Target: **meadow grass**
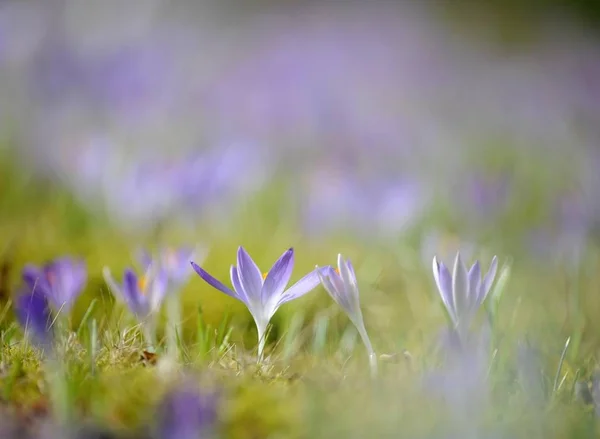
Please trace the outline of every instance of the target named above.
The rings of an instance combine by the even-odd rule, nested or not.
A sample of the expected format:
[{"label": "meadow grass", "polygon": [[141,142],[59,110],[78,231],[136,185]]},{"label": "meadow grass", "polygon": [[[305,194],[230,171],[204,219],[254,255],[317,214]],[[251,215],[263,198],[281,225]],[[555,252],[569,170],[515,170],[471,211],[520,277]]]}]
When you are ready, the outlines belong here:
[{"label": "meadow grass", "polygon": [[[50,412],[50,380],[38,351],[24,337],[13,316],[12,299],[20,284],[20,269],[28,262],[40,263],[60,255],[70,254],[85,258],[89,272],[88,283],[66,324],[69,332],[57,348],[66,380],[65,398],[75,418],[126,431],[149,431],[156,421],[155,408],[170,385],[184,373],[191,373],[203,387],[219,392],[219,432],[222,437],[240,438],[497,437],[525,438],[598,437],[594,408],[577,398],[576,382],[588,383],[596,369],[600,336],[598,254],[592,247],[578,271],[548,265],[509,253],[510,243],[503,247],[502,262],[512,258],[511,273],[494,317],[492,354],[488,374],[491,390],[489,403],[472,413],[454,413],[444,401],[423,392],[419,383],[439,362],[434,347],[446,320],[428,265],[422,261],[417,237],[409,236],[388,243],[373,242],[342,232],[320,240],[308,239],[285,213],[285,199],[270,191],[238,207],[226,225],[199,221],[196,229],[165,228],[158,234],[124,234],[99,213],[88,212],[56,184],[30,180],[6,159],[2,168],[0,206],[1,307],[0,396],[6,412],[26,422],[36,422]],[[182,330],[178,338],[180,357],[176,364],[165,354],[164,320],[158,327],[159,343],[155,355],[146,352],[139,326],[123,306],[113,298],[102,277],[102,266],[109,265],[116,274],[131,263],[134,248],[201,243],[210,249],[203,266],[220,279],[227,279],[237,246],[244,245],[262,268],[268,268],[284,248],[295,247],[296,261],[292,282],[318,265],[334,264],[338,252],[351,258],[357,270],[365,323],[380,361],[379,377],[371,380],[366,352],[352,324],[321,287],[304,297],[283,306],[271,322],[264,363],[256,363],[256,328],[245,306],[216,291],[193,275],[182,292]],[[528,368],[519,368],[518,344],[528,343],[540,363],[527,362],[540,386],[518,377]],[[455,392],[460,393],[464,383],[457,379]]]}]

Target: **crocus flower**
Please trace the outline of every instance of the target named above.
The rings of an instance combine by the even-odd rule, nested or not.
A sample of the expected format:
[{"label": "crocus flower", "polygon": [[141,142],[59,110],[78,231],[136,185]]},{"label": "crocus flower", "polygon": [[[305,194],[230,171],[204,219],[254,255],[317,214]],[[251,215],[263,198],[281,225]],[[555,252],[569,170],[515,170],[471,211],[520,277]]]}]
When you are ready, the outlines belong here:
[{"label": "crocus flower", "polygon": [[40,349],[45,350],[49,348],[53,342],[54,336],[53,330],[51,325],[52,321],[52,315],[46,294],[36,288],[32,288],[26,283],[25,289],[21,291],[15,301],[15,310],[17,319],[24,330],[34,344]]},{"label": "crocus flower", "polygon": [[468,329],[477,311],[489,293],[495,277],[497,268],[497,257],[493,257],[489,270],[482,280],[481,275],[481,269],[478,261],[468,270],[457,252],[452,275],[443,263],[437,261],[437,257],[433,257],[433,274],[439,292],[454,327],[462,333]]},{"label": "crocus flower", "polygon": [[317,270],[312,271],[286,290],[287,285],[292,274],[294,262],[294,250],[291,248],[284,252],[268,272],[263,275],[258,267],[244,248],[240,246],[237,253],[237,266],[231,265],[230,274],[233,290],[226,286],[195,263],[191,262],[192,266],[202,279],[218,290],[244,303],[252,315],[257,327],[259,343],[258,348],[258,356],[261,360],[264,347],[267,327],[272,317],[279,308],[283,304],[300,297],[314,289],[320,282]]},{"label": "crocus flower", "polygon": [[87,272],[85,262],[68,257],[62,257],[54,260],[41,267],[30,265],[26,266],[23,270],[23,278],[31,290],[35,289],[46,296],[49,302],[56,310],[64,312],[68,314],[77,298],[82,292],[87,280]]},{"label": "crocus flower", "polygon": [[165,295],[168,320],[167,331],[167,336],[169,351],[176,355],[179,350],[179,337],[181,320],[181,309],[180,298],[177,293],[188,280],[192,271],[190,268],[189,263],[196,255],[204,257],[204,253],[192,248],[182,248],[178,249],[163,249],[157,255],[153,255],[147,251],[142,250],[139,255],[140,262],[147,271],[154,267],[164,272],[166,287]]},{"label": "crocus flower", "polygon": [[370,362],[373,376],[375,375],[377,366],[375,353],[373,349],[365,327],[359,300],[359,292],[355,272],[350,260],[344,260],[341,254],[338,254],[337,264],[338,268],[327,267],[321,271],[317,270],[321,282],[331,297],[345,312],[357,329],[369,354]]},{"label": "crocus flower", "polygon": [[142,276],[138,278],[137,274],[132,269],[126,269],[123,278],[123,283],[120,285],[114,280],[108,267],[104,267],[103,272],[104,278],[114,295],[126,304],[131,312],[140,320],[144,319],[159,310],[166,292],[167,282],[166,276],[163,270],[152,267]]},{"label": "crocus flower", "polygon": [[158,438],[163,439],[187,439],[206,438],[210,437],[215,427],[217,419],[217,396],[213,393],[202,393],[188,386],[184,387],[182,386],[167,393],[160,404],[159,413]]},{"label": "crocus flower", "polygon": [[156,263],[164,272],[169,285],[169,289],[178,289],[186,283],[192,272],[189,266],[189,262],[197,256],[199,252],[191,248],[186,247],[177,249],[168,248],[161,250],[156,256],[145,250],[139,251],[139,260],[146,271]]}]

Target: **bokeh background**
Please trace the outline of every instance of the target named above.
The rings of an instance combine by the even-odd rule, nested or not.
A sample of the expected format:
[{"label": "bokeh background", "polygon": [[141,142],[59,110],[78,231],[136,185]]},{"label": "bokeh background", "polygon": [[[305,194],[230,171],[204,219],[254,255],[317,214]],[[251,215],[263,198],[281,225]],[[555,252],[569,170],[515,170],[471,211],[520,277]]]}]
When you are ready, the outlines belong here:
[{"label": "bokeh background", "polygon": [[[0,290],[9,296],[25,261],[40,262],[61,254],[76,254],[87,259],[91,282],[75,312],[83,313],[92,297],[106,297],[105,312],[112,303],[101,277],[102,266],[126,267],[135,248],[193,243],[208,246],[207,269],[225,280],[237,245],[244,245],[265,271],[285,247],[297,248],[297,273],[334,262],[339,251],[352,257],[361,279],[366,322],[383,353],[408,350],[418,356],[422,338],[444,315],[432,302],[431,257],[436,253],[448,257],[456,247],[487,262],[493,254],[513,264],[513,285],[503,304],[505,328],[526,333],[552,352],[559,351],[567,335],[578,334],[568,361],[587,363],[599,347],[597,257],[600,204],[600,6],[595,0],[461,1],[450,2],[217,0],[185,1],[2,0],[0,4],[0,252],[3,262]],[[242,306],[194,279],[184,293],[187,322],[193,326],[198,309],[215,326],[230,312],[237,325],[233,338],[252,345],[255,335],[251,319]],[[308,319],[334,314],[332,338],[337,346],[347,323],[324,294],[291,303],[277,315],[271,338],[276,341],[300,312]]]}]

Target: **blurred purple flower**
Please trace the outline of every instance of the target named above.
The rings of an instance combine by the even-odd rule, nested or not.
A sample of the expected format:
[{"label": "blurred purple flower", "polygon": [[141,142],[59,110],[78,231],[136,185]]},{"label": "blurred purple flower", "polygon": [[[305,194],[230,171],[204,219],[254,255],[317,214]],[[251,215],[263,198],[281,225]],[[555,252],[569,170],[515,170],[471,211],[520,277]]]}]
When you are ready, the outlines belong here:
[{"label": "blurred purple flower", "polygon": [[150,114],[154,110],[164,111],[171,106],[176,93],[173,87],[176,77],[174,69],[174,61],[169,54],[168,48],[161,47],[155,43],[139,46],[131,45],[122,47],[101,57],[90,60],[86,66],[86,87],[92,101],[104,105],[106,109],[112,112],[118,112],[125,116]]},{"label": "blurred purple flower", "polygon": [[529,248],[539,259],[567,266],[570,270],[577,269],[582,261],[591,235],[595,230],[597,218],[594,204],[579,194],[575,196],[564,196],[556,199],[550,210],[548,221],[531,230],[527,235]]},{"label": "blurred purple flower", "polygon": [[213,207],[225,204],[229,204],[252,193],[263,186],[272,172],[272,159],[264,154],[258,146],[248,142],[233,142],[182,158],[180,164],[176,170],[179,203],[177,208],[196,218],[199,212],[205,214],[207,205]]},{"label": "blurred purple flower", "polygon": [[318,270],[314,270],[286,289],[291,276],[294,264],[294,250],[290,249],[284,252],[267,273],[263,274],[244,248],[240,246],[237,253],[237,266],[232,265],[230,272],[233,291],[193,262],[191,262],[193,268],[203,280],[216,289],[244,303],[252,315],[257,327],[259,344],[258,349],[258,357],[262,358],[267,327],[272,317],[281,305],[300,297],[313,290],[320,282]]},{"label": "blurred purple flower", "polygon": [[49,350],[54,340],[54,331],[51,325],[53,319],[46,294],[35,286],[33,289],[31,283],[26,279],[24,288],[18,295],[15,301],[15,310],[18,321],[35,346],[42,350]]},{"label": "blurred purple flower", "polygon": [[33,265],[27,265],[23,270],[23,278],[31,290],[35,289],[47,297],[48,300],[56,311],[69,314],[75,301],[82,292],[87,281],[87,270],[84,260],[78,260],[68,257],[62,257],[54,260],[41,267]]},{"label": "blurred purple flower", "polygon": [[365,327],[359,299],[359,292],[355,272],[350,260],[344,260],[341,254],[338,254],[338,268],[328,267],[321,269],[317,266],[317,273],[322,284],[333,300],[342,308],[356,328],[361,337],[369,356],[371,367],[371,372],[374,377],[377,372],[376,355]]},{"label": "blurred purple flower", "polygon": [[463,199],[456,200],[455,206],[463,207],[457,213],[463,221],[471,221],[476,220],[479,227],[487,223],[493,222],[494,218],[502,213],[507,208],[511,193],[511,181],[509,177],[505,175],[497,176],[483,175],[471,172],[464,179],[464,186],[462,191],[453,191],[453,195],[457,195]]},{"label": "blurred purple flower", "polygon": [[46,105],[61,105],[75,98],[82,98],[82,89],[85,79],[85,71],[82,61],[76,52],[65,43],[50,40],[43,43],[33,60],[31,75],[32,90]]},{"label": "blurred purple flower", "polygon": [[134,271],[130,269],[125,270],[123,278],[123,283],[119,284],[114,280],[108,267],[104,267],[103,272],[104,278],[114,295],[120,300],[125,303],[131,312],[140,320],[146,319],[151,315],[156,313],[160,308],[167,291],[167,277],[165,271],[159,267],[150,266],[144,275],[138,278]]},{"label": "blurred purple flower", "polygon": [[463,342],[458,345],[453,329],[450,329],[442,346],[446,353],[444,362],[440,368],[425,373],[424,380],[424,391],[433,398],[440,399],[445,403],[460,429],[465,429],[463,437],[480,437],[482,416],[490,401],[490,387],[488,381],[490,339],[488,330],[478,334],[470,334],[467,343]]},{"label": "blurred purple flower", "polygon": [[146,250],[140,250],[138,257],[140,262],[144,270],[148,270],[153,266],[160,267],[165,273],[169,287],[167,289],[178,289],[186,283],[193,272],[190,268],[190,262],[195,258],[199,258],[204,259],[204,250],[200,251],[196,249],[188,248],[180,248],[176,249],[166,248],[158,252],[155,256]]},{"label": "blurred purple flower", "polygon": [[439,263],[435,256],[433,260],[433,274],[439,293],[453,325],[461,337],[468,330],[477,311],[487,296],[493,284],[497,268],[497,257],[493,258],[488,272],[482,280],[479,261],[476,261],[468,271],[461,258],[460,253],[456,254],[452,275],[443,263]]},{"label": "blurred purple flower", "polygon": [[206,439],[213,436],[218,416],[217,411],[217,396],[213,393],[202,393],[196,390],[193,385],[183,387],[172,390],[164,396],[160,405],[158,414],[159,418],[158,433],[159,439]]},{"label": "blurred purple flower", "polygon": [[467,259],[473,259],[476,253],[476,245],[457,236],[451,233],[444,233],[438,230],[434,229],[425,232],[421,242],[421,255],[423,263],[429,268],[433,258],[437,257],[442,260],[447,260],[452,258],[460,251],[461,255]]}]

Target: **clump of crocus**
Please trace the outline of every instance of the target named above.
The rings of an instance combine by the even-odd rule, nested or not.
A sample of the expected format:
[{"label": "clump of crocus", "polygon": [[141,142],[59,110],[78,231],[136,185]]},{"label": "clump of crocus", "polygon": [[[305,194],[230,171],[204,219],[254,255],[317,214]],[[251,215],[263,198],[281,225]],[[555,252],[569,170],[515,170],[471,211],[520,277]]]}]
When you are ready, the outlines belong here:
[{"label": "clump of crocus", "polygon": [[40,267],[31,264],[26,266],[23,270],[23,279],[28,285],[30,289],[38,291],[45,296],[52,307],[59,313],[69,314],[75,301],[82,292],[87,280],[87,269],[84,261],[75,259],[70,257],[62,257],[54,260]]},{"label": "clump of crocus", "polygon": [[181,323],[181,311],[180,298],[178,293],[188,280],[192,272],[189,265],[190,261],[196,257],[204,257],[205,251],[202,249],[197,249],[186,247],[175,249],[165,248],[154,254],[142,249],[138,254],[139,260],[145,270],[150,270],[153,266],[157,269],[164,271],[166,286],[165,297],[168,321],[167,324],[167,334],[168,350],[173,356],[177,356],[178,352],[179,327]]},{"label": "clump of crocus", "polygon": [[104,277],[113,294],[121,301],[125,303],[129,309],[142,325],[144,329],[144,334],[147,343],[154,348],[155,340],[156,313],[159,311],[166,293],[167,283],[167,278],[165,272],[158,267],[151,266],[141,278],[131,269],[126,269],[123,276],[123,281],[120,285],[114,280],[108,267],[104,267],[103,272]]},{"label": "clump of crocus", "polygon": [[317,267],[317,272],[323,285],[331,297],[345,312],[351,321],[356,327],[367,350],[369,357],[372,375],[376,377],[377,371],[377,359],[365,327],[359,299],[359,292],[355,272],[350,260],[344,260],[341,254],[338,254],[337,264],[339,268],[326,267],[321,270]]},{"label": "clump of crocus", "polygon": [[24,285],[15,300],[15,310],[17,319],[24,330],[26,335],[33,344],[44,353],[44,367],[46,374],[52,406],[60,422],[67,425],[70,413],[70,401],[68,389],[66,385],[64,369],[64,360],[56,350],[56,337],[54,329],[54,316],[48,298],[53,297],[47,289],[38,287],[38,283],[32,280],[29,270],[24,270],[23,275]]},{"label": "clump of crocus", "polygon": [[433,274],[440,295],[454,328],[461,339],[465,336],[478,310],[486,298],[493,284],[497,268],[497,259],[494,255],[488,273],[482,279],[482,275],[479,261],[475,262],[468,271],[458,252],[455,259],[452,275],[443,263],[439,262],[435,256],[433,260]]},{"label": "clump of crocus", "polygon": [[320,282],[317,270],[311,272],[287,289],[286,288],[292,274],[294,262],[294,250],[291,248],[284,252],[268,272],[263,275],[258,267],[244,248],[240,246],[237,253],[237,266],[231,265],[230,274],[233,290],[229,288],[192,261],[192,266],[199,276],[213,287],[226,294],[244,303],[252,315],[257,327],[259,343],[258,348],[258,359],[262,359],[265,342],[265,337],[268,325],[271,319],[280,306],[290,301],[300,297],[314,289]]},{"label": "clump of crocus", "polygon": [[218,396],[213,392],[201,392],[193,381],[175,387],[164,396],[160,404],[158,412],[158,439],[195,439],[200,438],[207,439],[213,437],[217,420],[217,408]]},{"label": "clump of crocus", "polygon": [[31,288],[27,281],[25,286],[18,294],[15,300],[15,311],[18,321],[31,342],[38,348],[43,351],[50,350],[54,341],[54,331],[52,325],[53,318],[48,301],[47,297],[42,291],[35,288]]}]

